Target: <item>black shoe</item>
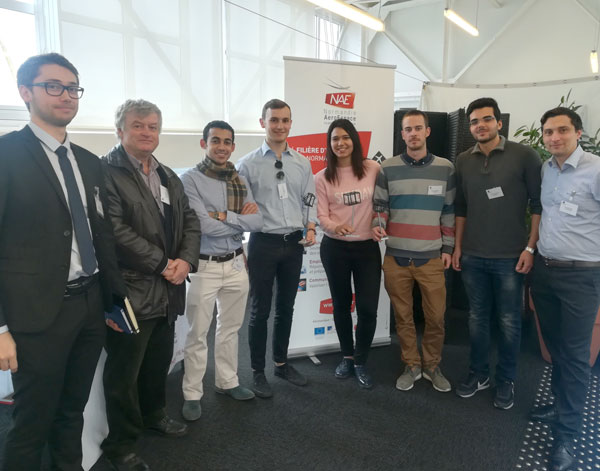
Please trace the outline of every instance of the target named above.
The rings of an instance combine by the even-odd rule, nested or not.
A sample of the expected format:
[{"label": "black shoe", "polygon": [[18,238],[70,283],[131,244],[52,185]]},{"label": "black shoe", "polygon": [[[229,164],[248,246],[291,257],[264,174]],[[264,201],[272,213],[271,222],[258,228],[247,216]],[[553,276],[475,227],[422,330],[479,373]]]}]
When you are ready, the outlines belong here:
[{"label": "black shoe", "polygon": [[186,435],[187,431],[187,425],[176,421],[165,415],[160,421],[146,427],[146,429],[161,435],[171,437],[178,437]]},{"label": "black shoe", "polygon": [[514,403],[514,383],[511,381],[497,381],[496,387],[496,391],[493,403],[495,407],[500,409],[507,410],[513,407]]},{"label": "black shoe", "polygon": [[530,420],[545,423],[552,423],[556,422],[557,418],[557,413],[556,408],[554,404],[550,404],[535,408],[532,410],[529,416]]},{"label": "black shoe", "polygon": [[550,461],[550,465],[549,469],[552,471],[564,471],[568,470],[575,461],[574,451],[570,442],[564,441],[558,441],[554,447],[552,451]]},{"label": "black shoe", "polygon": [[106,457],[106,459],[113,469],[117,471],[150,471],[150,467],[143,461],[141,457],[134,453],[131,453],[121,457],[110,458]]},{"label": "black shoe", "polygon": [[336,368],[335,373],[335,377],[340,379],[344,379],[349,377],[354,374],[354,360],[350,358],[343,358],[342,360]]},{"label": "black shoe", "polygon": [[354,372],[360,387],[363,388],[368,389],[372,388],[373,384],[372,378],[367,372],[364,365],[354,365]]},{"label": "black shoe", "polygon": [[278,366],[276,364],[274,374],[279,377],[290,382],[291,383],[298,386],[305,386],[308,382],[305,376],[299,372],[292,366],[287,363],[282,364],[284,365]]},{"label": "black shoe", "polygon": [[481,379],[472,371],[470,371],[467,379],[456,388],[456,394],[463,398],[467,398],[472,397],[475,393],[479,391],[484,390],[490,387],[489,377]]},{"label": "black shoe", "polygon": [[253,377],[253,383],[251,388],[257,397],[264,398],[268,398],[272,397],[273,393],[271,388],[263,372],[254,372]]}]

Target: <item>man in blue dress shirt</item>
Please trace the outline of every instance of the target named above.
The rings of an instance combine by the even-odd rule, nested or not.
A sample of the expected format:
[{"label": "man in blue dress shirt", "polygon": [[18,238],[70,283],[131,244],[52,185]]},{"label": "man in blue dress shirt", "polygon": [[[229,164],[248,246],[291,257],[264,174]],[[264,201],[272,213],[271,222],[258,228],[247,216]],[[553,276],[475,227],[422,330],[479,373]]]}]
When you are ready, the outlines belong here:
[{"label": "man in blue dress shirt", "polygon": [[249,400],[255,397],[252,391],[240,385],[237,374],[238,360],[238,332],[244,320],[249,284],[242,244],[244,232],[258,231],[262,228],[263,220],[244,177],[240,176],[229,159],[235,148],[233,127],[223,121],[212,121],[204,127],[201,146],[206,152],[205,159],[181,177],[191,207],[199,218],[202,234],[197,273],[192,275],[187,300],[186,314],[190,327],[187,337],[184,356],[185,370],[183,381],[184,406],[181,413],[185,419],[191,421],[199,419],[201,414],[200,400],[203,395],[203,382],[207,361],[207,334],[213,318],[214,305],[217,301],[217,323],[215,337],[215,388],[218,393],[226,394],[237,400]]},{"label": "man in blue dress shirt", "polygon": [[541,198],[543,209],[539,232],[538,255],[535,260],[532,285],[532,294],[543,337],[552,358],[553,367],[551,387],[555,402],[535,409],[530,416],[534,420],[551,423],[554,437],[554,446],[550,462],[550,470],[557,471],[567,470],[574,463],[573,441],[581,431],[586,394],[590,372],[589,359],[593,326],[600,304],[600,158],[582,149],[577,143],[582,134],[582,121],[578,114],[567,108],[560,107],[547,111],[541,118],[544,144],[553,157],[543,165]]},{"label": "man in blue dress shirt", "polygon": [[250,282],[251,305],[249,325],[249,340],[251,356],[251,365],[254,373],[253,390],[258,397],[265,398],[272,396],[272,390],[264,374],[267,337],[267,323],[271,309],[273,282],[277,280],[276,300],[273,339],[273,359],[275,363],[275,375],[300,386],[307,385],[307,379],[287,362],[287,353],[292,322],[293,310],[302,265],[303,247],[298,242],[303,238],[303,231],[306,226],[305,245],[312,245],[315,241],[316,205],[305,210],[302,199],[307,195],[316,193],[310,161],[288,146],[287,139],[292,124],[290,107],[282,100],[272,99],[264,105],[260,122],[266,133],[266,138],[261,147],[243,157],[238,163],[238,172],[247,179],[264,220],[264,225],[261,232],[252,232],[248,246],[248,263]]}]

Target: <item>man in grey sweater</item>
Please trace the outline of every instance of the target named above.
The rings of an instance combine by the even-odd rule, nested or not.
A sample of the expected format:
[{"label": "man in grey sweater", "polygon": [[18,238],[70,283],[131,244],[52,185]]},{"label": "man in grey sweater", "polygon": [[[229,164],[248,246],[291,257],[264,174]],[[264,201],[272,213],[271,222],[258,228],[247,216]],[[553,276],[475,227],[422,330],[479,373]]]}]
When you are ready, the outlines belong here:
[{"label": "man in grey sweater", "polygon": [[[457,188],[455,203],[456,227],[455,249],[453,255],[453,268],[462,271],[462,278],[470,304],[469,325],[471,347],[469,375],[456,389],[457,394],[464,399],[473,396],[476,392],[490,387],[490,368],[489,364],[490,330],[493,314],[498,317],[499,332],[497,361],[495,374],[496,388],[493,404],[500,409],[510,409],[514,402],[514,383],[521,336],[521,311],[523,278],[533,266],[533,255],[537,240],[541,209],[540,199],[541,159],[533,149],[506,139],[498,133],[502,128],[500,111],[494,98],[481,98],[472,102],[467,109],[471,134],[477,142],[475,146],[459,155],[456,162]],[[531,212],[531,229],[528,237],[526,225],[526,211],[528,204]]]},{"label": "man in grey sweater", "polygon": [[211,324],[216,299],[217,303],[217,325],[215,337],[215,388],[218,393],[225,394],[237,400],[247,400],[255,398],[252,391],[239,385],[237,373],[238,345],[238,331],[243,322],[249,286],[242,244],[243,232],[260,231],[264,221],[245,178],[239,175],[229,159],[235,148],[233,127],[223,121],[212,121],[204,128],[200,146],[206,151],[205,159],[181,177],[191,206],[195,211],[200,221],[202,234],[197,273],[192,276],[187,301],[186,313],[190,326],[184,353],[185,373],[183,381],[184,404],[182,414],[185,419],[191,421],[199,419],[201,414],[200,400],[203,394],[202,380],[206,370],[207,356],[207,333]]}]

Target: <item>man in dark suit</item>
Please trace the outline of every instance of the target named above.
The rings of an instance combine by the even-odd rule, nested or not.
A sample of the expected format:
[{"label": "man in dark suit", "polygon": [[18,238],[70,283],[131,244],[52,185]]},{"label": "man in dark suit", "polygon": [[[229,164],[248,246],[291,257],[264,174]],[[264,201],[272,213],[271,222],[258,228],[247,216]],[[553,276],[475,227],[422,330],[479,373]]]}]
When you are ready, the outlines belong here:
[{"label": "man in dark suit", "polygon": [[48,443],[53,469],[81,470],[83,413],[105,337],[104,310],[113,306],[113,294],[122,298],[127,291],[117,268],[113,230],[108,214],[105,191],[99,158],[84,149],[71,143],[65,129],[76,114],[83,89],[79,87],[77,70],[67,59],[56,53],[31,57],[19,68],[17,78],[20,94],[30,112],[31,122],[21,130],[0,138],[0,369],[13,371],[14,397],[13,427],[7,436],[4,471],[40,469],[43,448]]}]

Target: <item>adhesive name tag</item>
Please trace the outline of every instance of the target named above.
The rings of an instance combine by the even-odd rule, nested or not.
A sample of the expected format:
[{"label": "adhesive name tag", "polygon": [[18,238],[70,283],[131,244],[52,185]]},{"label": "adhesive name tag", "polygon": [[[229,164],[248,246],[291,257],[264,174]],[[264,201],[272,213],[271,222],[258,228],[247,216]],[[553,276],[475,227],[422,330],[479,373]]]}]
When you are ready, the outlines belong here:
[{"label": "adhesive name tag", "polygon": [[104,218],[104,214],[103,207],[100,197],[99,193],[99,189],[98,187],[94,187],[94,194],[96,210],[97,214],[101,217]]},{"label": "adhesive name tag", "polygon": [[564,201],[562,201],[560,205],[559,211],[573,216],[576,216],[578,208],[578,205],[570,202]]},{"label": "adhesive name tag", "polygon": [[493,199],[503,197],[504,195],[501,187],[496,187],[485,190],[488,197],[488,199]]},{"label": "adhesive name tag", "polygon": [[442,185],[429,185],[428,188],[428,195],[441,195],[442,193],[442,189],[443,189]]},{"label": "adhesive name tag", "polygon": [[161,202],[164,204],[170,205],[170,198],[168,190],[165,186],[161,185],[160,188],[160,192]]},{"label": "adhesive name tag", "polygon": [[239,272],[243,270],[244,268],[244,259],[243,255],[239,255],[235,257],[233,263],[233,269]]},{"label": "adhesive name tag", "polygon": [[277,185],[279,197],[281,199],[287,199],[288,197],[288,192],[286,183],[280,183]]}]

